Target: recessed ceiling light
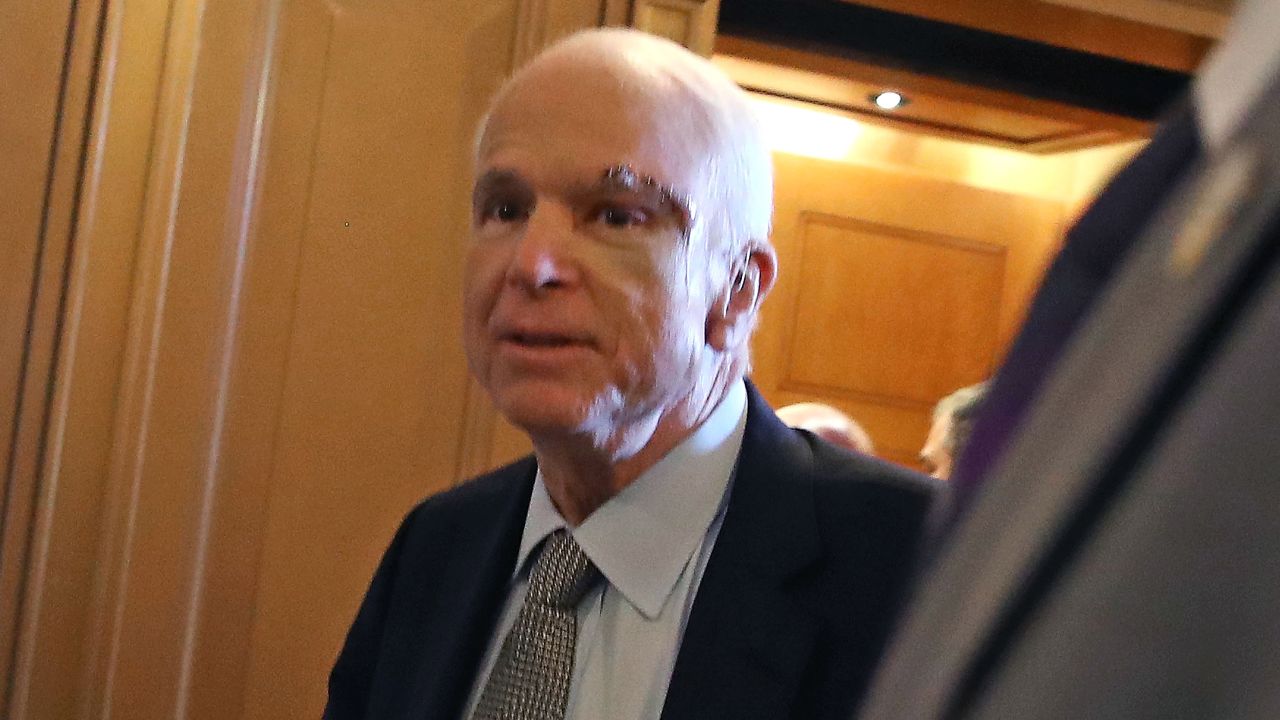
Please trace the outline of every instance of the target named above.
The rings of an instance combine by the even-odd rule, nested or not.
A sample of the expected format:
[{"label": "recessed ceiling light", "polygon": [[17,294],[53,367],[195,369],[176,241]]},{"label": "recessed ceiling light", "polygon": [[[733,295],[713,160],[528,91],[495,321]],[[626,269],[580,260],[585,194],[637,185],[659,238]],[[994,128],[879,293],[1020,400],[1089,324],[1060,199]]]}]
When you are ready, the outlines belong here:
[{"label": "recessed ceiling light", "polygon": [[897,109],[904,105],[908,102],[906,98],[898,92],[892,91],[884,91],[874,95],[870,99],[880,108],[888,111]]}]

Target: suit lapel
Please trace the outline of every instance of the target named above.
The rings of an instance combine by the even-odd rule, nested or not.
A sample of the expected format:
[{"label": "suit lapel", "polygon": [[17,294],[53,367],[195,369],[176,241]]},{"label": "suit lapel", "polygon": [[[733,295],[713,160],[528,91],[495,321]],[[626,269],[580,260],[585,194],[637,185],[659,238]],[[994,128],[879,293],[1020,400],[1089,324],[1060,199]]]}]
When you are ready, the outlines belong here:
[{"label": "suit lapel", "polygon": [[821,552],[809,475],[799,469],[813,464],[807,447],[794,439],[770,411],[754,387],[748,384],[748,418],[725,519],[694,601],[664,705],[662,720],[715,717],[772,718],[786,717],[815,642],[816,622],[798,607],[800,600],[788,592],[788,582],[817,560]]},{"label": "suit lapel", "polygon": [[[1211,351],[1206,345],[1222,316],[1222,310],[1268,240],[1261,228],[1270,221],[1277,198],[1261,199],[1259,193],[1280,193],[1280,181],[1273,168],[1225,165],[1259,161],[1260,153],[1246,153],[1195,168],[1156,219],[1075,339],[1021,432],[925,584],[864,718],[962,717],[1061,570],[1083,544],[1134,464],[1140,461],[1163,420]],[[1229,204],[1192,267],[1176,259],[1189,238],[1205,230],[1197,224]],[[1248,180],[1231,191],[1222,188],[1242,177]]]},{"label": "suit lapel", "polygon": [[[439,572],[418,574],[430,587],[423,587],[418,595],[440,598],[429,612],[425,604],[407,611],[418,615],[415,623],[401,627],[430,627],[431,632],[422,632],[416,666],[405,676],[411,680],[408,696],[414,699],[402,716],[411,719],[460,717],[505,599],[517,554],[536,466],[531,458],[501,471],[502,481],[493,485],[491,498],[463,516],[445,519],[456,524],[448,546],[430,549],[441,554]],[[398,717],[393,712],[379,717]]]}]

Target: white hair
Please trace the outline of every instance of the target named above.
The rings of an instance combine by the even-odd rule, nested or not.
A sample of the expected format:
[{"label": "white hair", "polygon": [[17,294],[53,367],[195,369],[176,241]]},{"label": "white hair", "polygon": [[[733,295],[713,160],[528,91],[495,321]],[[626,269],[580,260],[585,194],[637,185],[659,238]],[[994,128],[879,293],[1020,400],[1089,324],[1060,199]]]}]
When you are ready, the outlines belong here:
[{"label": "white hair", "polygon": [[574,57],[591,64],[618,70],[623,77],[636,77],[657,92],[680,92],[682,104],[697,114],[708,156],[701,218],[695,218],[694,236],[706,235],[709,278],[712,288],[726,284],[733,269],[753,247],[768,246],[773,202],[773,173],[771,156],[745,92],[709,61],[666,39],[628,28],[600,28],[580,31],[550,46],[512,77],[500,88],[478,128],[475,147],[478,156],[493,108],[530,67],[547,58]]},{"label": "white hair", "polygon": [[827,404],[811,402],[803,402],[782,407],[776,411],[777,417],[790,427],[807,430],[822,438],[841,446],[870,455],[874,455],[874,444],[870,436],[864,428],[852,418],[840,410]]}]

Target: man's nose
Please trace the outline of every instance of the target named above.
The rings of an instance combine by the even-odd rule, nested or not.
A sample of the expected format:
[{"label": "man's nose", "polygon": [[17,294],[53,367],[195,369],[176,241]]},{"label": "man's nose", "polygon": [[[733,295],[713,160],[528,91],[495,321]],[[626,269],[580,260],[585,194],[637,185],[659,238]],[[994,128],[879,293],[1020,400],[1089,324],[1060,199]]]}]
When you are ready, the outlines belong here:
[{"label": "man's nose", "polygon": [[508,282],[530,292],[540,292],[568,285],[576,281],[577,273],[572,260],[574,237],[574,218],[570,209],[562,205],[550,202],[543,202],[538,204],[525,223],[508,271]]}]

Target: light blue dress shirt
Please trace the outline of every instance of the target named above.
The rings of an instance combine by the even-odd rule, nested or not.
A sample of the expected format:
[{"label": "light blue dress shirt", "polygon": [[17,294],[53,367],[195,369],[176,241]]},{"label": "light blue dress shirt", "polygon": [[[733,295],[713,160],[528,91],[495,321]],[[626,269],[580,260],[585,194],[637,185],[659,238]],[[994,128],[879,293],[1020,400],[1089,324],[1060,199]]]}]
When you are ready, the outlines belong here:
[{"label": "light blue dress shirt", "polygon": [[[722,522],[734,468],[742,442],[746,416],[746,390],[739,380],[711,415],[694,433],[570,532],[604,577],[604,581],[584,598],[578,609],[578,637],[565,720],[658,720],[690,609]],[[526,593],[531,556],[545,537],[567,524],[551,501],[539,471],[534,485],[510,589],[495,633],[489,643],[466,710],[469,718],[490,673],[503,641],[516,619]]]}]

